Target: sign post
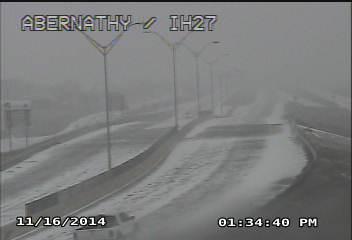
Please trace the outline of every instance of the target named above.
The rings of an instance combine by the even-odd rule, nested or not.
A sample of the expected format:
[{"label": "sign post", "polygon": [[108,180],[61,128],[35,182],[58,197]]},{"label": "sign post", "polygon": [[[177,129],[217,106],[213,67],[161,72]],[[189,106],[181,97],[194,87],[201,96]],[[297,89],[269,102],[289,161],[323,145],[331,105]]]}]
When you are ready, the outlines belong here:
[{"label": "sign post", "polygon": [[31,104],[29,101],[6,101],[3,105],[4,112],[5,116],[6,126],[8,134],[9,144],[9,151],[13,151],[13,138],[12,140],[13,132],[13,128],[17,126],[24,126],[24,131],[26,147],[30,146],[29,145],[29,128],[31,124],[30,120]]}]

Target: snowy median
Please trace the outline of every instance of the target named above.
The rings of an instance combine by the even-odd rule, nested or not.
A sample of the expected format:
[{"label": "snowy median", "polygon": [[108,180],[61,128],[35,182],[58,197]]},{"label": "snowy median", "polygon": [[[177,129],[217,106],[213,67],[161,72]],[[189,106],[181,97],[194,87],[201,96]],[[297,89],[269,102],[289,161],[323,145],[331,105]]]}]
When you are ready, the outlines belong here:
[{"label": "snowy median", "polygon": [[[210,207],[206,200],[210,193],[214,191],[214,185],[227,191],[216,193],[215,197],[211,194],[216,200],[216,205],[227,211],[229,207],[241,210],[243,206],[263,205],[286,189],[295,177],[299,175],[306,163],[305,154],[299,145],[294,141],[294,137],[288,125],[282,118],[285,100],[262,94],[252,104],[238,107],[230,117],[216,118],[207,121],[196,126],[172,152],[162,166],[133,187],[111,197],[77,214],[81,216],[117,212],[122,210],[131,212],[143,224],[145,219],[149,220],[153,216],[161,222],[165,220],[156,213],[173,206],[173,209],[181,209],[186,206],[194,206],[194,210],[188,208],[188,214],[183,211],[181,219],[189,219],[183,223],[188,224],[213,215],[219,208]],[[27,239],[72,239],[72,227],[47,229]],[[223,137],[219,136],[209,137],[214,129],[233,129],[250,126],[261,125],[262,134],[235,135],[240,132],[231,130],[232,136]],[[251,155],[252,160],[247,162],[242,160]],[[150,222],[154,227],[156,222]],[[203,205],[207,207],[199,210]],[[252,142],[256,144],[248,144]]]},{"label": "snowy median", "polygon": [[[14,220],[15,216],[20,216],[24,214],[24,204],[38,198],[56,191],[66,188],[105,171],[107,167],[106,160],[105,137],[105,130],[101,129],[84,135],[41,152],[1,173],[2,183],[2,200],[1,215],[2,225]],[[117,166],[123,163],[142,152],[149,147],[151,143],[149,138],[142,142],[140,138],[135,141],[127,141],[121,138],[112,146],[117,145],[112,152],[113,156],[119,156],[113,158],[112,167]],[[112,134],[138,127],[141,123],[137,122],[132,122],[111,127]],[[15,191],[14,187],[18,188],[24,184],[23,181],[30,181],[33,179],[37,179],[40,174],[44,176],[28,186]],[[44,166],[53,166],[56,165],[66,171],[58,171],[58,169],[53,169],[54,172],[49,175],[44,174],[49,169]],[[92,151],[85,156],[84,151],[91,147]],[[75,157],[79,157],[80,161],[74,161]]]}]

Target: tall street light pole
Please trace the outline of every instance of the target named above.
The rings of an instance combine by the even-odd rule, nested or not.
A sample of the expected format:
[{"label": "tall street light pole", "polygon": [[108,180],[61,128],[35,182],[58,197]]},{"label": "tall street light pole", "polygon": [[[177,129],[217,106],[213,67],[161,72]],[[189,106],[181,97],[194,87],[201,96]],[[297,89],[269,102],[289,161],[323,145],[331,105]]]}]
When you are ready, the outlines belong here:
[{"label": "tall street light pole", "polygon": [[214,86],[214,65],[220,60],[223,58],[223,57],[231,55],[228,53],[226,53],[219,56],[215,59],[211,61],[204,60],[208,65],[209,66],[210,74],[210,86],[211,104],[211,109],[213,113],[215,109],[215,105]]},{"label": "tall street light pole", "polygon": [[197,107],[198,117],[199,115],[201,110],[200,101],[200,90],[199,83],[200,79],[199,72],[199,55],[201,54],[197,53],[196,54],[195,56],[194,54],[196,61],[196,91],[197,103]]},{"label": "tall street light pole", "polygon": [[191,33],[192,32],[190,32],[184,36],[181,40],[173,43],[168,40],[163,36],[159,33],[154,31],[147,31],[143,33],[149,33],[153,34],[159,38],[171,49],[172,53],[173,73],[173,78],[174,106],[174,116],[175,128],[178,129],[178,112],[177,95],[176,68],[176,51],[179,46]]},{"label": "tall street light pole", "polygon": [[173,81],[174,99],[174,110],[175,126],[177,130],[178,128],[178,116],[177,99],[177,93],[176,76],[176,46],[174,45],[172,45],[172,49],[173,65]]},{"label": "tall street light pole", "polygon": [[209,64],[210,74],[210,81],[211,87],[210,85],[211,104],[211,110],[214,114],[215,105],[214,100],[214,66],[213,62],[207,62],[208,66]]},{"label": "tall street light pole", "polygon": [[200,50],[196,51],[195,51],[187,45],[183,44],[181,44],[187,48],[185,49],[188,49],[194,57],[196,62],[196,90],[197,104],[197,108],[198,116],[199,116],[201,111],[200,100],[200,86],[199,61],[201,55],[206,49],[208,47],[211,45],[221,43],[218,41],[211,41],[213,42],[209,42],[203,45]]},{"label": "tall street light pole", "polygon": [[[113,48],[121,38],[123,36],[124,32],[119,33],[110,43],[104,46],[100,44],[95,40],[83,31],[79,29],[79,32],[83,34],[86,38],[92,45],[94,47],[103,55],[104,69],[104,74],[105,96],[105,102],[106,124],[106,135],[107,147],[108,163],[108,167],[109,171],[112,167],[111,142],[110,123],[110,99],[109,94],[108,79],[107,60],[107,56],[108,54]],[[138,25],[139,25],[144,23],[131,23],[128,28]]]},{"label": "tall street light pole", "polygon": [[111,152],[111,143],[110,124],[110,112],[111,108],[110,103],[109,89],[108,84],[108,80],[107,61],[107,54],[106,47],[103,47],[104,68],[105,90],[105,97],[106,117],[107,143],[108,163],[108,169],[110,170],[112,166],[111,159],[112,159]]},{"label": "tall street light pole", "polygon": [[223,94],[223,78],[221,75],[220,80],[220,110],[222,116],[223,114],[223,103],[224,99]]}]

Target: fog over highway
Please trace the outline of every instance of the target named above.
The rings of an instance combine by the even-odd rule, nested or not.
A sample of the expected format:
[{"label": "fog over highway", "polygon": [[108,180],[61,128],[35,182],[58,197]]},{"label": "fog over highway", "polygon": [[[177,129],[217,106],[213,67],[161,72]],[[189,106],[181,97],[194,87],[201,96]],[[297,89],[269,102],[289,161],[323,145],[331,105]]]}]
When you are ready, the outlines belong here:
[{"label": "fog over highway", "polygon": [[[351,9],[351,3],[173,3],[1,3],[1,170],[0,174],[1,188],[0,230],[2,240],[81,240],[77,232],[91,233],[91,239],[101,240],[105,230],[112,239],[151,240],[189,240],[320,239],[350,239],[351,235]],[[36,16],[94,16],[98,14],[122,17],[121,28],[115,31],[101,31],[78,29],[71,31],[30,31],[23,27],[23,20]],[[125,236],[124,231],[128,226],[121,222],[113,227],[84,229],[61,222],[60,226],[43,226],[42,217],[77,217],[108,215],[118,216],[122,211],[134,216],[132,233]],[[31,217],[35,225],[19,226],[15,220],[22,216]],[[212,21],[201,31],[195,31],[197,19]],[[192,16],[192,29],[182,31],[178,28],[187,26],[186,16]],[[305,225],[299,226],[301,217],[309,220]],[[233,219],[234,226],[226,222],[221,226],[225,219]]]}]

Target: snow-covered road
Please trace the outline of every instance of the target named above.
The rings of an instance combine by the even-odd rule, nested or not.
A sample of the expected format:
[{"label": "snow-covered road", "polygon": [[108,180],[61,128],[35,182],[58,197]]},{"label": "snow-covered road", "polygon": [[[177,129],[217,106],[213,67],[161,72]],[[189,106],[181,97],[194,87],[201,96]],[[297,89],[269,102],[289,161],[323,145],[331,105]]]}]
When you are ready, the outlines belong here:
[{"label": "snow-covered road", "polygon": [[[105,130],[101,129],[87,134],[50,148],[35,155],[1,173],[1,198],[1,223],[3,225],[14,220],[16,216],[20,216],[24,214],[24,207],[25,203],[59,190],[75,184],[103,172],[107,169],[105,142]],[[144,129],[152,123],[132,122],[111,127],[113,149],[112,153],[113,159],[112,165],[117,166],[143,151],[147,148],[159,137],[164,133],[166,129],[152,129],[148,130]]]},{"label": "snow-covered road", "polygon": [[[1,193],[1,225],[5,225],[10,222],[14,221],[16,216],[24,215],[25,203],[29,202],[49,194],[68,187],[101,173],[107,170],[105,129],[103,128],[85,134],[68,141],[45,150],[6,170],[1,172],[1,178],[2,184]],[[152,143],[167,131],[174,123],[174,117],[168,118],[167,114],[160,120],[159,113],[153,117],[146,118],[140,117],[140,121],[130,122],[112,126],[111,128],[113,167],[121,164],[147,149]],[[63,132],[92,125],[102,121],[102,114],[96,114],[81,119],[67,127]],[[185,103],[179,105],[180,111],[180,126],[183,126],[195,118],[192,109],[196,103]],[[115,118],[121,115],[117,112]]]},{"label": "snow-covered road", "polygon": [[[154,225],[151,229],[149,224],[162,223],[167,219],[177,219],[178,215],[185,219],[199,220],[214,215],[214,211],[222,210],[226,210],[230,205],[232,209],[243,209],[243,207],[263,204],[284,190],[291,182],[287,179],[292,179],[299,174],[305,165],[306,159],[303,150],[294,141],[289,127],[282,118],[285,101],[282,96],[262,93],[258,95],[254,103],[237,108],[230,117],[214,118],[196,127],[187,136],[173,151],[163,165],[136,185],[78,213],[85,216],[101,213],[110,213],[122,210],[130,212],[137,217],[142,227],[136,237],[140,239],[155,239],[158,235]],[[46,229],[35,234],[31,234],[21,239],[72,239],[72,227]],[[191,221],[179,221],[175,220],[178,225],[188,226]],[[248,127],[255,133],[243,134],[243,128],[247,131]],[[225,131],[230,132],[224,137],[216,133]],[[170,210],[171,216],[167,215]],[[216,205],[212,204],[216,200]],[[184,208],[188,210],[181,211]]]}]

